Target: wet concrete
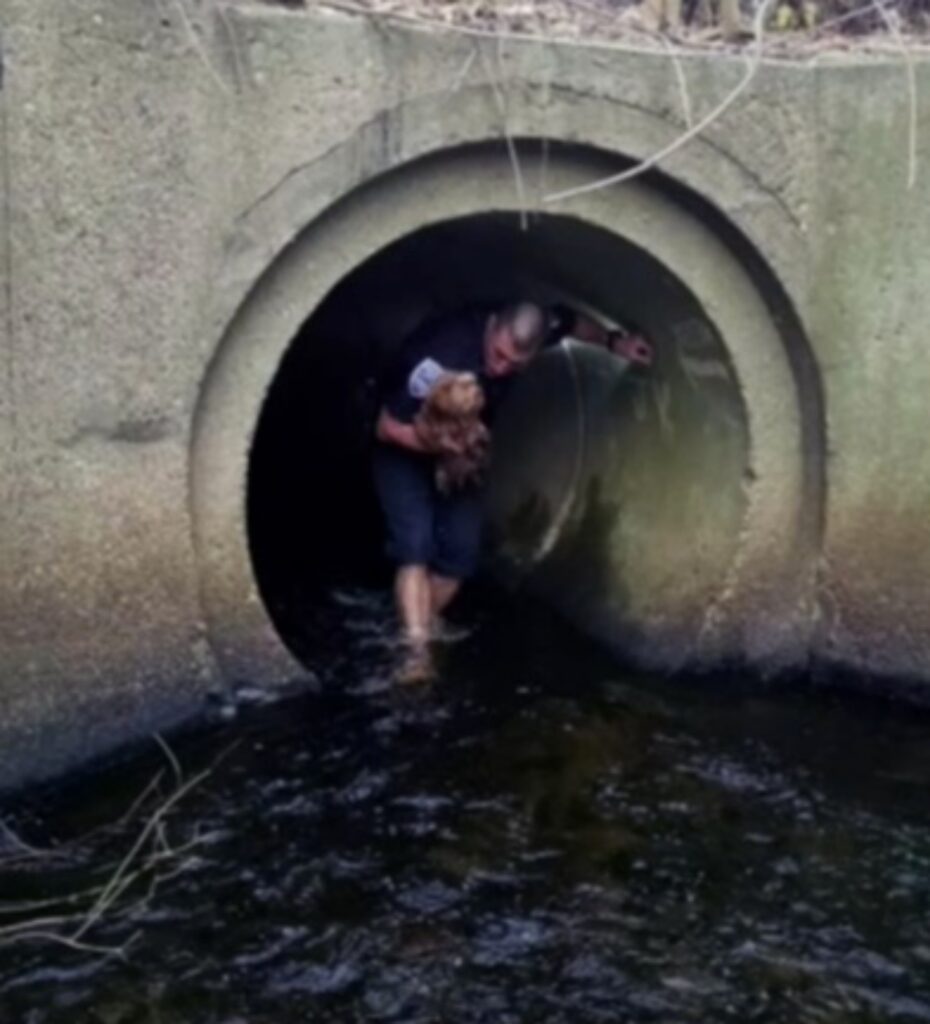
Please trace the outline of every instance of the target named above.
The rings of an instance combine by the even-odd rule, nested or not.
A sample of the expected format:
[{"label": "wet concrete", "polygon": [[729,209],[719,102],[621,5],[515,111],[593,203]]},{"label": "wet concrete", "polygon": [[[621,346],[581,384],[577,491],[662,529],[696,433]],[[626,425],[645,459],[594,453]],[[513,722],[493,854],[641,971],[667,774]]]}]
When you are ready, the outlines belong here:
[{"label": "wet concrete", "polygon": [[[552,196],[613,173],[671,143],[682,131],[680,80],[668,55],[514,40],[485,45],[455,33],[420,31],[326,10],[295,12],[247,4],[204,8],[196,48],[180,15],[139,0],[94,0],[49,14],[28,0],[6,2],[0,129],[3,199],[0,394],[0,602],[3,771],[9,783],[58,770],[199,711],[208,693],[248,679],[274,684],[304,674],[264,604],[249,545],[248,484],[254,436],[277,372],[314,309],[374,255],[425,228],[490,213],[528,220],[551,282],[609,313],[659,293],[635,273],[656,263],[671,280],[655,389],[633,401],[607,399],[596,366],[581,371],[592,412],[582,486],[571,509],[536,480],[498,493],[520,557],[564,517],[565,543],[529,582],[598,636],[666,668],[738,661],[765,670],[842,667],[867,685],[925,684],[930,644],[927,427],[930,370],[922,325],[927,321],[927,174],[908,184],[910,109],[899,60],[827,58],[812,68],[765,62],[728,114],[648,176],[614,189],[553,202]],[[707,110],[726,97],[746,72],[741,55],[684,57],[688,89]],[[554,479],[574,462],[569,390],[532,420],[566,424]],[[522,179],[502,140],[499,84],[504,83]],[[511,435],[522,460],[533,434],[523,424]],[[690,327],[673,292],[701,308]],[[927,132],[916,133],[917,167],[926,164]],[[914,61],[918,95],[927,89],[927,65]],[[582,281],[556,251],[590,267]]]}]

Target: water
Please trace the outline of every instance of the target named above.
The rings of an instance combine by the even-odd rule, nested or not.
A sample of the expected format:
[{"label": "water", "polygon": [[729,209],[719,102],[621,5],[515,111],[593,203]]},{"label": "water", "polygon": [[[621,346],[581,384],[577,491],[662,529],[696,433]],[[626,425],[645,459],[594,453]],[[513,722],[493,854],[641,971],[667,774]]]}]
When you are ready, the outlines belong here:
[{"label": "water", "polygon": [[[379,603],[348,593],[335,610],[340,626],[319,691],[272,706],[245,708],[234,721],[171,741],[183,781],[209,771],[149,832],[129,870],[149,866],[79,938],[98,951],[68,948],[48,938],[0,945],[0,1022],[15,1024],[294,1024],[306,1022],[656,1022],[715,1021],[829,1022],[930,1021],[930,724],[926,714],[828,694],[782,693],[625,677],[601,653],[541,612],[500,613],[446,655],[441,681],[430,691],[399,693],[384,685]],[[18,920],[58,916],[43,931],[74,937],[98,895],[66,898],[111,880],[147,821],[182,783],[156,743],[132,762],[23,799],[4,818],[16,833],[0,834],[0,942]],[[160,786],[130,808],[159,770]],[[129,944],[122,957],[99,952]]]}]

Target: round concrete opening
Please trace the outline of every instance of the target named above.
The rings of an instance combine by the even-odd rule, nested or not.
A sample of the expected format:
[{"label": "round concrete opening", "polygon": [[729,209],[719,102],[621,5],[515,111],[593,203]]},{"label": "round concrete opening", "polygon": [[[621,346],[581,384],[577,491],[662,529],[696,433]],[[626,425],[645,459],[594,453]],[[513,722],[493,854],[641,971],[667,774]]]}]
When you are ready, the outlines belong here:
[{"label": "round concrete opening", "polygon": [[[612,322],[634,324],[655,340],[660,362],[648,376],[626,372],[625,364],[571,341],[545,355],[514,386],[499,423],[489,499],[491,565],[508,580],[528,583],[579,620],[599,619],[622,648],[622,623],[657,610],[683,634],[695,631],[694,616],[713,598],[722,568],[732,561],[746,502],[743,484],[748,458],[748,430],[743,402],[724,344],[694,294],[644,250],[616,235],[566,216],[539,217],[524,231],[516,215],[491,213],[446,221],[412,233],[369,258],[336,286],[303,326],[282,363],[263,409],[251,457],[249,480],[249,538],[259,591],[280,634],[292,651],[301,652],[307,602],[318,588],[358,581],[386,580],[381,552],[381,524],[368,477],[371,429],[377,412],[379,373],[411,329],[426,317],[467,304],[492,304],[517,296],[568,303]],[[659,531],[663,543],[652,546],[645,535]]]},{"label": "round concrete opening", "polygon": [[[440,310],[519,295],[571,303],[608,319],[641,326],[658,346],[658,365],[647,377],[626,374],[605,354],[575,345],[546,354],[518,382],[498,425],[488,516],[495,566],[506,580],[525,584],[588,630],[639,660],[669,668],[743,659],[758,665],[796,660],[805,647],[811,617],[804,605],[822,511],[822,418],[818,384],[805,341],[769,271],[745,239],[697,196],[661,179],[588,194],[523,218],[506,152],[476,146],[443,153],[405,165],[354,190],[307,225],[291,189],[249,224],[250,238],[292,222],[294,234],[253,282],[226,328],[205,380],[193,435],[192,508],[206,622],[213,649],[230,678],[280,678],[298,670],[294,628],[287,615],[295,592],[379,571],[380,525],[368,484],[366,458],[378,369],[417,321]],[[571,188],[617,167],[604,153],[553,148],[543,169],[551,189]]]}]

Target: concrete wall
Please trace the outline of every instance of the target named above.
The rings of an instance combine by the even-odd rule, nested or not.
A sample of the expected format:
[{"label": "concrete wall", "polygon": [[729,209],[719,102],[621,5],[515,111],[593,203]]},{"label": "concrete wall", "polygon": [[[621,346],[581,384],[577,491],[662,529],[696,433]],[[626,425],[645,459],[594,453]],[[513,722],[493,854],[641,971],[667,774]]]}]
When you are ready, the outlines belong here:
[{"label": "concrete wall", "polygon": [[[668,654],[669,666],[741,657],[765,667],[820,662],[930,685],[930,461],[925,454],[930,418],[930,353],[925,338],[930,309],[930,65],[917,64],[916,181],[909,187],[909,108],[905,69],[897,60],[827,60],[816,67],[766,63],[734,107],[699,138],[662,162],[665,176],[546,205],[544,195],[591,180],[670,143],[683,129],[680,84],[668,56],[431,33],[326,10],[296,13],[245,4],[227,5],[189,29],[174,5],[132,0],[5,0],[1,12],[5,74],[0,99],[0,398],[3,501],[0,516],[1,739],[6,782],[46,773],[196,711],[208,689],[242,677],[284,678],[300,672],[264,613],[248,558],[244,504],[249,445],[267,387],[298,326],[338,280],[375,250],[421,226],[490,209],[556,212],[635,242],[696,296],[719,338],[748,453],[723,488],[702,488],[652,411],[624,423],[628,452],[596,451],[585,473],[609,482],[627,511],[587,558],[614,582],[596,594],[576,585],[566,610],[600,635]],[[699,504],[719,495],[742,515],[729,553],[701,562],[673,510],[652,517],[646,495],[680,494]],[[682,57],[695,117],[711,110],[746,73],[742,58]],[[658,408],[685,409],[687,339],[671,330],[655,382]],[[526,195],[519,196],[502,135],[504,118],[513,137],[554,142],[545,162],[537,143],[520,145]],[[667,610],[680,578],[695,579],[687,609]],[[567,536],[556,578],[572,573]],[[716,465],[710,441],[699,456]],[[566,523],[585,523],[580,505]]]}]

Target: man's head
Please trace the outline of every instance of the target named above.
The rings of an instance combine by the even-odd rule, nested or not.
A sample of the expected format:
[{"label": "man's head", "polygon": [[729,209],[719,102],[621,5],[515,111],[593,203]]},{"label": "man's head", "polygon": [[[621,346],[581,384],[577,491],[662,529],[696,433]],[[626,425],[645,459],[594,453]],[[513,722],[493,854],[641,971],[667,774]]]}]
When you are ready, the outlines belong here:
[{"label": "man's head", "polygon": [[528,302],[521,302],[506,307],[489,317],[485,331],[485,371],[489,377],[503,377],[523,370],[539,351],[545,338],[546,328],[546,315],[539,306]]}]

